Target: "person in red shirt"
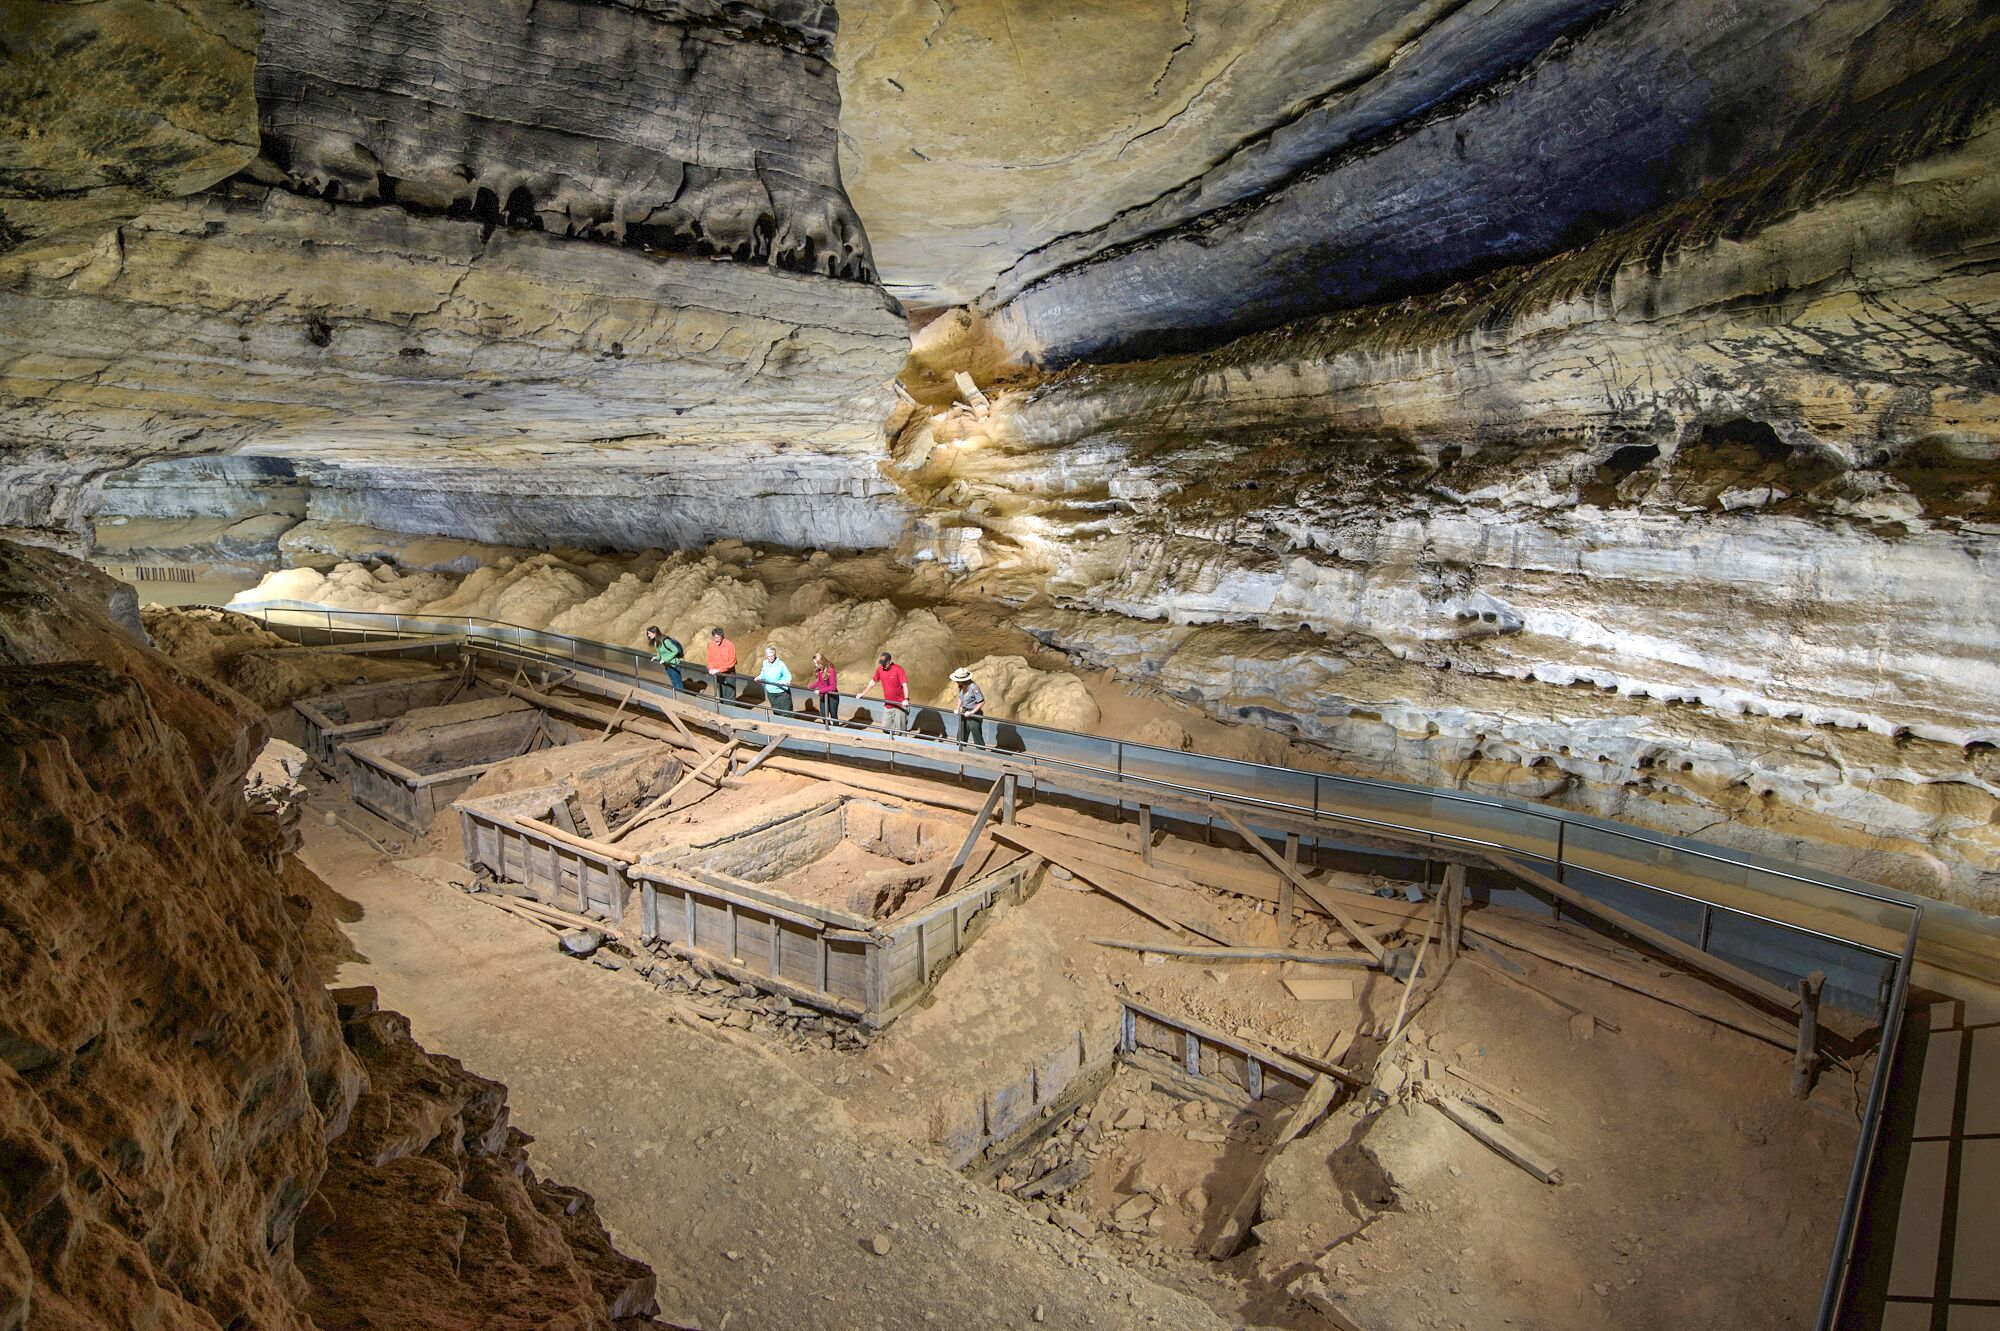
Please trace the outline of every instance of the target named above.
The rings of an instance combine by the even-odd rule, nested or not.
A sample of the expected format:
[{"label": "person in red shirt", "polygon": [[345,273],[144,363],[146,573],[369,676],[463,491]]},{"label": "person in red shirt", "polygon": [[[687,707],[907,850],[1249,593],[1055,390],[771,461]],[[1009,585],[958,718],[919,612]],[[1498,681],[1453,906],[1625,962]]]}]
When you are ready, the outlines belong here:
[{"label": "person in red shirt", "polygon": [[813,658],[813,673],[811,679],[811,688],[820,718],[827,721],[838,720],[838,682],[836,670],[823,655],[816,653]]},{"label": "person in red shirt", "polygon": [[737,665],[737,650],[735,644],[725,636],[723,628],[719,627],[712,628],[705,663],[715,682],[718,698],[727,701],[735,701],[737,689],[733,674]]},{"label": "person in red shirt", "polygon": [[889,653],[885,651],[878,657],[878,666],[869,684],[856,699],[865,698],[870,690],[880,684],[885,707],[884,726],[885,732],[892,735],[908,731],[909,722],[907,703],[907,677],[903,668],[893,662]]}]

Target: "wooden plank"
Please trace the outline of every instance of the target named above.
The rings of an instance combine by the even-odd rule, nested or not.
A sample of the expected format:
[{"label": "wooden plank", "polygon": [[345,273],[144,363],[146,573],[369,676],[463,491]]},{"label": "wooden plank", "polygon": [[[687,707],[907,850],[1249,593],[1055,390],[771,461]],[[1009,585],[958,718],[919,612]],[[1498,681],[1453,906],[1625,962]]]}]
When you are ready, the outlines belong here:
[{"label": "wooden plank", "polygon": [[1378,1076],[1399,1043],[1405,1029],[1405,1022],[1413,995],[1417,991],[1422,975],[1422,965],[1442,913],[1443,901],[1440,897],[1429,921],[1423,939],[1412,963],[1409,980],[1404,985],[1388,1038],[1378,1056],[1376,1070]]},{"label": "wooden plank", "polygon": [[622,723],[621,719],[624,709],[632,699],[638,686],[634,685],[628,688],[616,707],[610,720],[606,722],[603,730],[594,741],[600,743],[612,736]]},{"label": "wooden plank", "polygon": [[916,895],[922,899],[933,900],[945,895],[951,880],[967,862],[983,830],[1000,804],[1005,792],[1003,781],[995,781],[955,855]]},{"label": "wooden plank", "polygon": [[1320,1074],[1310,1083],[1305,1097],[1292,1111],[1271,1147],[1259,1159],[1251,1178],[1225,1218],[1209,1250],[1210,1259],[1221,1261],[1234,1256],[1249,1235],[1266,1188],[1268,1169],[1281,1150],[1317,1122],[1331,1106],[1339,1085],[1332,1079]]},{"label": "wooden plank", "polygon": [[768,741],[750,760],[733,774],[739,778],[753,771],[775,752],[783,740],[783,735],[774,735]]},{"label": "wooden plank", "polygon": [[515,820],[516,826],[541,836],[547,841],[565,844],[611,861],[623,864],[631,863],[633,859],[631,852],[606,843],[599,843],[533,818],[522,817]]},{"label": "wooden plank", "polygon": [[1543,1110],[1519,1096],[1479,1079],[1458,1065],[1447,1063],[1444,1068],[1448,1074],[1489,1095],[1509,1102],[1545,1123],[1553,1125],[1553,1119]]},{"label": "wooden plank", "polygon": [[1559,996],[1524,976],[1518,976],[1490,963],[1483,957],[1469,954],[1466,959],[1483,970],[1527,991],[1535,994],[1568,1013],[1573,1017],[1588,1016],[1594,1024],[1614,1032],[1619,1030],[1617,1024]]},{"label": "wooden plank", "polygon": [[1519,1137],[1453,1097],[1440,1097],[1432,1102],[1439,1111],[1478,1140],[1543,1183],[1557,1186],[1563,1181],[1560,1168]]},{"label": "wooden plank", "polygon": [[1298,1082],[1302,1086],[1311,1084],[1316,1072],[1330,1070],[1316,1065],[1317,1061],[1282,1052],[1257,1042],[1244,1040],[1188,1018],[1168,1015],[1126,994],[1121,994],[1121,1001],[1126,1008],[1162,1025],[1195,1037],[1199,1040],[1233,1050],[1241,1055],[1252,1057]]},{"label": "wooden plank", "polygon": [[1178,912],[1156,901],[1146,900],[1147,890],[1158,886],[1124,872],[1069,854],[1069,848],[1056,835],[1003,826],[995,832],[996,836],[1062,866],[1097,890],[1167,928],[1181,933],[1206,937],[1215,942],[1233,946],[1237,942],[1212,926],[1204,927],[1185,921]]},{"label": "wooden plank", "polygon": [[1500,868],[1581,911],[1599,919],[1735,989],[1786,1013],[1798,1013],[1801,1002],[1799,995],[1701,950],[1692,944],[1609,907],[1508,856],[1494,851],[1481,851],[1485,858]]},{"label": "wooden plank", "polygon": [[1281,931],[1280,938],[1289,938],[1289,932],[1296,920],[1294,877],[1298,871],[1300,844],[1299,835],[1295,832],[1287,832],[1285,836],[1285,849],[1284,858],[1289,869],[1281,877],[1277,910],[1277,917]]},{"label": "wooden plank", "polygon": [[1091,937],[1090,942],[1096,945],[1138,952],[1202,959],[1278,961],[1317,965],[1365,968],[1378,967],[1379,963],[1364,954],[1319,952],[1287,949],[1226,946],[1181,946]]},{"label": "wooden plank", "polygon": [[602,797],[595,797],[582,803],[585,820],[594,839],[609,842],[611,835]]},{"label": "wooden plank", "polygon": [[672,798],[716,764],[734,752],[735,744],[733,740],[718,748],[666,791],[652,800],[615,832],[611,840],[615,842],[622,839],[644,823],[664,814]]},{"label": "wooden plank", "polygon": [[[1539,924],[1502,925],[1505,915],[1489,910],[1474,913],[1465,924],[1466,932],[1476,936],[1485,958],[1519,974],[1526,974],[1508,954],[1494,949],[1497,943],[1681,1010],[1784,1049],[1794,1048],[1796,1028],[1727,992],[1704,985],[1701,981],[1677,972],[1675,978],[1695,987],[1700,997],[1678,994],[1616,971],[1605,957],[1603,965],[1574,954],[1567,938]],[[1720,1010],[1717,1004],[1730,1004],[1730,1010]],[[1586,951],[1582,944],[1574,944],[1575,951]]]},{"label": "wooden plank", "polygon": [[1321,897],[1298,871],[1273,852],[1265,841],[1224,806],[1218,803],[1211,807],[1264,858],[1298,889],[1315,901],[1379,961],[1385,956],[1385,949],[1378,939],[1344,910]]}]

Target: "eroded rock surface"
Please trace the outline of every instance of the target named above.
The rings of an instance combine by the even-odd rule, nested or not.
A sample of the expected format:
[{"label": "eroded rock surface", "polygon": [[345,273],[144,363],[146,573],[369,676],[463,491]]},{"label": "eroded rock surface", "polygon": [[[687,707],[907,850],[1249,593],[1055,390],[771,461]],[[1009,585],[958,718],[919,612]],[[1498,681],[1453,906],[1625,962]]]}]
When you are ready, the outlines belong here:
[{"label": "eroded rock surface", "polygon": [[1057,605],[1027,618],[1053,640],[1179,692],[1319,738],[1362,768],[1484,790],[1550,797],[1991,907],[1996,900],[1992,747],[2000,733],[1990,616],[1961,613],[1996,597],[1994,466],[2000,423],[1993,374],[2000,282],[1989,255],[2000,213],[1990,115],[1958,145],[1740,233],[1716,234],[1724,218],[1755,217],[1763,173],[1688,210],[1539,266],[1250,338],[1203,355],[1090,368],[999,396],[986,413],[907,411],[899,456],[933,526],[932,549],[1024,597],[1046,588]]},{"label": "eroded rock surface", "polygon": [[417,1048],[393,1013],[343,1024],[320,981],[306,926],[313,905],[268,864],[270,830],[244,805],[244,776],[263,740],[262,716],[232,691],[176,667],[115,618],[121,588],[73,560],[0,542],[0,921],[0,1249],[0,1325],[299,1328],[395,1324],[605,1327],[652,1311],[652,1273],[614,1252],[582,1195],[537,1181],[506,1123],[504,1090]]}]

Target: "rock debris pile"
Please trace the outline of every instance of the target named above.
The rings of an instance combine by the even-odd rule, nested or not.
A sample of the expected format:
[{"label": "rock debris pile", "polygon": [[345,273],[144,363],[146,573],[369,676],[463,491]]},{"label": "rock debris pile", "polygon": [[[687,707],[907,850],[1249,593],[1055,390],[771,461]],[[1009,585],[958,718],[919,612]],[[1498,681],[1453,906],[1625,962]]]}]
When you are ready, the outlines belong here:
[{"label": "rock debris pile", "polygon": [[651,1271],[617,1254],[582,1195],[536,1178],[507,1119],[504,1089],[414,1045],[402,1018],[353,1002],[343,1015],[320,983],[308,926],[316,912],[291,863],[278,875],[298,770],[279,749],[251,777],[260,811],[245,801],[246,776],[264,745],[262,714],[239,695],[177,667],[112,616],[118,585],[68,558],[0,542],[0,946],[0,1154],[9,1162],[0,1196],[0,1326],[251,1326],[295,1331],[384,1325],[608,1328],[645,1319],[654,1307]]}]

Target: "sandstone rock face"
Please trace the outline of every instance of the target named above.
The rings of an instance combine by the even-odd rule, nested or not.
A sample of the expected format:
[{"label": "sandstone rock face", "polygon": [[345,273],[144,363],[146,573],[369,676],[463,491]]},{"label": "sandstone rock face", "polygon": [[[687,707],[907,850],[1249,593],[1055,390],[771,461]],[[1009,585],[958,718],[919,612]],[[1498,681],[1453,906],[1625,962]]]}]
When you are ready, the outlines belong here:
[{"label": "sandstone rock face", "polygon": [[859,280],[872,279],[867,241],[841,189],[834,145],[840,101],[831,70],[822,57],[832,6],[788,5],[809,26],[794,31],[779,14],[748,5],[612,4],[578,0],[492,0],[442,7],[411,0],[271,0],[256,68],[264,158],[290,187],[322,197],[482,218],[487,223],[744,260]]},{"label": "sandstone rock face", "polygon": [[175,667],[127,627],[117,585],[69,559],[0,542],[0,920],[0,1224],[0,1326],[315,1327],[360,1325],[349,1316],[393,1309],[396,1325],[601,1326],[652,1310],[650,1273],[614,1252],[580,1196],[536,1181],[506,1125],[503,1091],[417,1049],[389,1013],[343,1033],[305,934],[312,904],[267,864],[272,831],[244,805],[244,775],[263,739],[261,714],[231,691]]},{"label": "sandstone rock face", "polygon": [[257,137],[252,68],[261,26],[258,7],[249,0],[200,0],[172,5],[143,0],[100,0],[95,4],[10,4],[0,24],[0,254],[23,254],[82,242],[159,201],[203,189],[246,165],[256,152]]},{"label": "sandstone rock face", "polygon": [[[1214,345],[1233,335],[1425,289],[1498,265],[1564,251],[1612,227],[1691,198],[1737,172],[1763,167],[1806,145],[1825,148],[1827,173],[1877,165],[1886,149],[1839,156],[1872,133],[1909,150],[1989,99],[1997,20],[1968,6],[1905,8],[1886,0],[1841,7],[1773,0],[1715,10],[1661,2],[1625,5],[1527,59],[1515,28],[1538,8],[1514,4],[1429,35],[1382,76],[1319,105],[1271,139],[1259,162],[1225,161],[1207,193],[1199,186],[1031,261],[991,295],[995,327],[1016,351],[1046,365]],[[1483,83],[1455,79],[1437,64],[1458,41],[1494,42],[1516,66],[1505,76],[1471,58],[1459,72],[1484,74]],[[1817,183],[1791,167],[1766,187],[1776,192]],[[1537,42],[1562,25],[1545,13],[1527,25]],[[1204,199],[1195,217],[1181,199]]]}]

